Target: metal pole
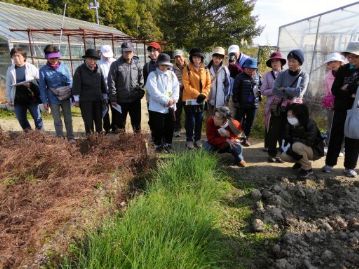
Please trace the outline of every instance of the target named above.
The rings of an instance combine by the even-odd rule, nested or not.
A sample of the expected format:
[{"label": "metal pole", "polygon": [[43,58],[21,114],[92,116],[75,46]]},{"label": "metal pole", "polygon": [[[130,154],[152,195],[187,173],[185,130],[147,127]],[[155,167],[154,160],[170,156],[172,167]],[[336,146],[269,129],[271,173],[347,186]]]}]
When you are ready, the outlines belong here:
[{"label": "metal pole", "polygon": [[63,15],[62,22],[60,35],[59,46],[59,50],[61,49],[61,45],[62,41],[63,31],[65,19],[66,12],[67,2],[66,4],[65,2]]},{"label": "metal pole", "polygon": [[74,73],[73,66],[72,55],[71,50],[70,37],[69,35],[67,36],[68,46],[70,61],[71,69],[72,77]]},{"label": "metal pole", "polygon": [[315,42],[313,50],[311,63],[309,77],[309,82],[312,74],[313,69],[314,59],[316,53],[318,38],[320,23],[322,16],[319,16],[317,25],[317,29],[316,33]]},{"label": "metal pole", "polygon": [[30,53],[32,61],[32,64],[35,64],[33,56],[34,56],[33,53],[33,49],[31,39],[31,30],[29,29],[27,30],[28,34],[28,38],[29,42]]},{"label": "metal pole", "polygon": [[97,25],[99,25],[99,15],[98,11],[99,7],[99,3],[95,0],[94,0],[96,13]]}]

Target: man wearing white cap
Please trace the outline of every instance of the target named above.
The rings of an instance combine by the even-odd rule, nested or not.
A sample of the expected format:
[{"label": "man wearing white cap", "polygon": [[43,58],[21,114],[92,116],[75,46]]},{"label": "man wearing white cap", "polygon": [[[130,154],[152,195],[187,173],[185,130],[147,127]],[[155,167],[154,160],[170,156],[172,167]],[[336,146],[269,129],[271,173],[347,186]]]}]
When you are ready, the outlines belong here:
[{"label": "man wearing white cap", "polygon": [[[113,58],[113,54],[112,47],[109,45],[103,45],[100,50],[101,54],[101,58],[98,64],[104,77],[106,83],[107,93],[108,94],[108,89],[107,81],[108,75],[110,68],[111,64],[116,60]],[[112,113],[112,123],[110,123],[110,117],[108,111],[103,118],[105,132],[108,133],[112,127],[113,132],[114,130],[115,132],[114,127],[113,125],[114,121],[114,115],[116,115],[116,113]],[[105,102],[109,103],[108,102],[108,95],[107,95]],[[111,106],[111,110],[113,110],[112,108]]]},{"label": "man wearing white cap", "polygon": [[238,45],[230,45],[228,49],[228,55],[233,54],[236,56],[237,62],[236,62],[238,66],[242,69],[242,66],[247,59],[250,58],[249,56],[242,53],[241,53]]}]

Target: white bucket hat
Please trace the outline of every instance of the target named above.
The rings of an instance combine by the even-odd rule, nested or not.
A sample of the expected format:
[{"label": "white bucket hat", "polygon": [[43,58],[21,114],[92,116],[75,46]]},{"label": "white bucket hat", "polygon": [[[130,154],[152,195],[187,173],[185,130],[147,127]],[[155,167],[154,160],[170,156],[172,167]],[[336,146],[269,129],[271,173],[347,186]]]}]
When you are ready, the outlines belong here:
[{"label": "white bucket hat", "polygon": [[328,55],[327,56],[325,62],[324,60],[324,64],[326,64],[333,61],[339,61],[343,63],[345,62],[345,61],[344,57],[339,53],[337,52],[333,52],[335,53],[332,53]]},{"label": "white bucket hat", "polygon": [[100,51],[101,51],[101,55],[102,55],[107,58],[111,58],[113,57],[113,53],[112,48],[110,45],[102,45]]}]

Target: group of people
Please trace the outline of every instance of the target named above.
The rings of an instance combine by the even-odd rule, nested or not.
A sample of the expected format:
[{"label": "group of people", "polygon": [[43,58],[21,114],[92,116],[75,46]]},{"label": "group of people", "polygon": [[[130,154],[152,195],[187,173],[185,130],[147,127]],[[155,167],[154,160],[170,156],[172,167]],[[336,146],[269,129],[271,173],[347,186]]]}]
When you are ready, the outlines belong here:
[{"label": "group of people", "polygon": [[[141,130],[141,99],[146,96],[152,142],[157,152],[172,152],[172,140],[174,136],[180,136],[182,112],[185,111],[185,125],[186,147],[189,149],[202,148],[202,121],[206,115],[206,132],[207,140],[203,146],[206,150],[232,153],[238,166],[245,167],[246,163],[243,156],[243,148],[251,145],[249,138],[259,103],[266,95],[265,114],[265,149],[268,153],[268,162],[295,162],[294,169],[298,169],[298,176],[305,178],[312,174],[311,161],[324,156],[324,141],[316,124],[309,116],[309,111],[303,100],[309,81],[309,75],[301,68],[304,61],[304,54],[302,50],[296,49],[289,52],[285,59],[279,51],[272,53],[266,64],[271,70],[261,77],[258,71],[257,60],[241,53],[238,45],[230,45],[227,55],[223,47],[214,47],[209,64],[205,65],[205,54],[200,48],[191,48],[187,62],[183,50],[174,50],[174,64],[168,54],[162,52],[160,44],[152,41],[147,48],[150,60],[142,67],[131,42],[124,42],[121,46],[121,55],[117,60],[113,58],[112,47],[107,45],[102,46],[99,54],[95,49],[87,49],[84,56],[84,62],[76,69],[73,78],[67,66],[62,62],[59,48],[48,44],[43,51],[47,62],[40,70],[26,61],[26,52],[20,48],[13,48],[10,53],[13,63],[9,68],[7,74],[7,96],[9,104],[14,106],[16,116],[22,128],[26,131],[31,128],[26,116],[28,109],[34,119],[36,129],[43,130],[43,124],[38,104],[43,104],[45,110],[51,110],[57,136],[64,137],[61,115],[62,111],[66,130],[67,140],[74,142],[71,111],[71,105],[79,106],[87,135],[95,133],[108,132],[120,133],[125,131],[126,119],[129,114],[133,131],[138,134]],[[329,71],[325,80],[325,96],[322,104],[328,112],[328,125],[329,135],[325,171],[329,173],[335,165],[343,144],[345,145],[345,175],[355,177],[359,148],[359,140],[344,137],[344,125],[347,109],[352,107],[359,80],[359,51],[350,50],[344,53],[349,63],[342,65],[344,59],[339,53],[331,54],[326,62]],[[283,69],[287,63],[288,69]]]}]

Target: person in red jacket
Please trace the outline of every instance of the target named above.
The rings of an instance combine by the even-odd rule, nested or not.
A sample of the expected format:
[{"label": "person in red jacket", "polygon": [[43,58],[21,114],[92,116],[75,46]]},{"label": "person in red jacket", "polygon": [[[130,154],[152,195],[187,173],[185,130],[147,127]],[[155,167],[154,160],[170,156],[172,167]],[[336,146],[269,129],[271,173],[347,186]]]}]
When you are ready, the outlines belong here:
[{"label": "person in red jacket", "polygon": [[207,140],[204,145],[204,149],[211,152],[226,153],[230,153],[234,156],[236,165],[240,167],[245,167],[246,163],[243,158],[242,149],[239,138],[241,131],[241,127],[240,123],[236,120],[232,119],[230,110],[227,106],[223,106],[216,109],[214,115],[207,120],[206,129]]}]

